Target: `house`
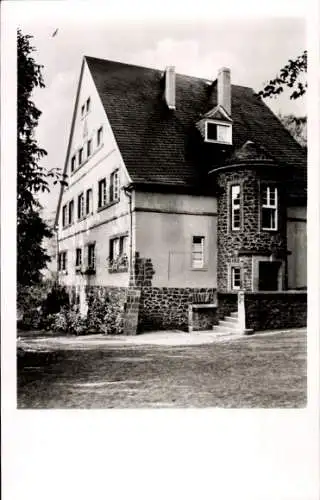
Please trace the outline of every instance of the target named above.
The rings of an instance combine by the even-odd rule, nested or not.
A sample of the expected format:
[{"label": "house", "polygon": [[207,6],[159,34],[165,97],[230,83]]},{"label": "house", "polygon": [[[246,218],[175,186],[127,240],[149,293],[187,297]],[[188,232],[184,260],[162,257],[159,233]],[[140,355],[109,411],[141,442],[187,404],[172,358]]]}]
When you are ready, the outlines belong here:
[{"label": "house", "polygon": [[59,281],[71,291],[75,300],[82,302],[89,294],[108,293],[123,305],[125,333],[133,333],[152,329],[175,328],[186,329],[236,326],[238,330],[300,326],[306,323],[306,244],[307,162],[305,150],[296,142],[276,117],[251,88],[231,84],[230,69],[222,68],[214,81],[174,73],[174,66],[162,71],[84,56],[78,85],[64,170],[68,180],[68,187],[62,186],[57,208]]}]

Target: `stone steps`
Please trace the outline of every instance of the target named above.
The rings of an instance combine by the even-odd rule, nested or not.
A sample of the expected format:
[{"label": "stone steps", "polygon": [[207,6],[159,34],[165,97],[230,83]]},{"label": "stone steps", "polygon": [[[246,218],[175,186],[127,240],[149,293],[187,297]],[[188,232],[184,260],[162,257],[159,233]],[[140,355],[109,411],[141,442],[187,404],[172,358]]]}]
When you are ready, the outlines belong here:
[{"label": "stone steps", "polygon": [[221,335],[240,334],[241,332],[239,328],[238,317],[238,312],[234,312],[229,315],[230,316],[226,316],[221,320],[220,320],[218,324],[213,326],[213,332],[217,335]]}]

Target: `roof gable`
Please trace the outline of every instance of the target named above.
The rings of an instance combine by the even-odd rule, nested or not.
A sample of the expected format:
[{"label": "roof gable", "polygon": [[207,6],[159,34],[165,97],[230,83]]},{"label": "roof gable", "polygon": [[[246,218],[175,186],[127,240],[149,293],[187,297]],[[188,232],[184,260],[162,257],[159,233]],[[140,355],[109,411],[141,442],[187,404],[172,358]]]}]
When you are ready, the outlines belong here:
[{"label": "roof gable", "polygon": [[[163,97],[163,72],[159,70],[134,66],[90,57],[86,57],[87,62],[125,163],[133,182],[193,186],[199,185],[206,181],[206,172],[220,160],[211,146],[204,151],[200,134],[195,125],[204,115],[214,111],[223,114],[224,110],[217,106],[217,87],[215,82],[179,74],[176,75],[176,110],[168,110]],[[294,166],[306,166],[306,154],[272,112],[250,88],[232,85],[232,93],[233,148],[238,149],[248,140],[254,141],[268,151],[275,161]]]}]

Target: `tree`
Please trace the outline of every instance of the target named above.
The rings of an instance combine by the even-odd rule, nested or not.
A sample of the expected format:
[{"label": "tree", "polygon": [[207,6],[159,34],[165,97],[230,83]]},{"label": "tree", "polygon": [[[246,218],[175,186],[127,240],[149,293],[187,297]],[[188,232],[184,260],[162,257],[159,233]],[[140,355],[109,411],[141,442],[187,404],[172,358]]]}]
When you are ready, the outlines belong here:
[{"label": "tree", "polygon": [[284,115],[279,114],[278,117],[284,126],[290,133],[300,145],[306,148],[307,146],[307,117],[297,117],[292,114]]},{"label": "tree", "polygon": [[37,109],[32,100],[33,91],[36,87],[45,88],[41,72],[42,66],[36,63],[32,56],[35,49],[30,43],[31,35],[23,35],[19,28],[17,34],[17,51],[18,85],[17,95],[18,103],[17,130],[18,163],[17,174],[17,242],[18,248],[17,271],[17,281],[22,284],[31,284],[41,281],[41,271],[50,259],[42,247],[42,241],[44,237],[52,237],[52,232],[48,225],[42,220],[40,213],[41,206],[37,198],[37,193],[49,190],[48,177],[58,177],[58,169],[47,170],[41,166],[41,159],[47,155],[46,151],[38,146],[34,133],[41,115],[41,111]]},{"label": "tree", "polygon": [[270,80],[266,86],[258,94],[264,98],[269,97],[274,97],[283,92],[285,87],[291,89],[290,99],[296,99],[305,94],[307,87],[307,83],[303,76],[307,70],[307,51],[305,51],[299,56],[293,60],[290,59],[286,65],[281,69],[279,75],[277,75],[275,79]]}]

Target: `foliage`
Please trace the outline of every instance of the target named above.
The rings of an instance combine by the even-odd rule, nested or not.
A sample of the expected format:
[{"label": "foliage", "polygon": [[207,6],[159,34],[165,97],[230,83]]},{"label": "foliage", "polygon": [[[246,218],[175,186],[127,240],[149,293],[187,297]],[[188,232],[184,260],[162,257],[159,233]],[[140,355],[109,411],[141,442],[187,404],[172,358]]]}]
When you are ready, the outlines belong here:
[{"label": "foliage", "polygon": [[79,312],[71,308],[65,306],[57,313],[53,317],[53,321],[50,327],[55,331],[61,331],[66,333],[79,335],[87,332],[86,318],[81,318]]},{"label": "foliage", "polygon": [[59,312],[62,307],[69,307],[69,296],[66,291],[65,287],[58,286],[54,286],[47,296],[43,304],[42,310],[44,314],[54,314]]},{"label": "foliage", "polygon": [[304,76],[307,70],[307,51],[305,51],[294,60],[290,59],[286,65],[282,68],[276,78],[270,80],[263,90],[259,92],[259,95],[265,98],[268,97],[274,97],[283,92],[285,87],[291,89],[290,99],[296,99],[305,94],[307,87],[307,83],[305,80]]},{"label": "foliage", "polygon": [[301,146],[307,148],[307,117],[297,117],[291,114],[287,115],[281,115],[280,113],[279,118],[284,126]]},{"label": "foliage", "polygon": [[41,160],[48,154],[43,148],[39,147],[35,137],[35,132],[41,113],[32,100],[32,95],[35,88],[44,88],[44,84],[41,71],[43,67],[35,62],[32,54],[35,50],[30,43],[31,35],[23,35],[19,28],[17,35],[17,64],[18,82],[17,97],[18,103],[17,126],[17,144],[18,148],[17,155],[18,160],[17,179],[17,237],[18,251],[17,274],[18,282],[25,284],[38,283],[41,279],[41,271],[50,259],[42,246],[42,239],[52,237],[52,231],[46,223],[41,219],[40,212],[41,207],[37,198],[38,193],[49,191],[48,178],[53,177],[57,183],[60,178],[59,169],[46,170],[41,164]]},{"label": "foliage", "polygon": [[88,305],[87,324],[88,330],[95,330],[107,335],[114,335],[123,333],[122,316],[122,307],[119,301],[112,302],[108,295],[104,296],[97,295],[89,298]]}]

